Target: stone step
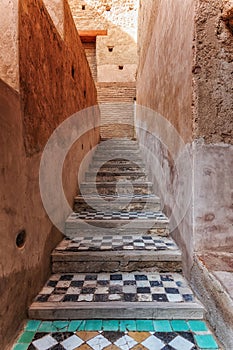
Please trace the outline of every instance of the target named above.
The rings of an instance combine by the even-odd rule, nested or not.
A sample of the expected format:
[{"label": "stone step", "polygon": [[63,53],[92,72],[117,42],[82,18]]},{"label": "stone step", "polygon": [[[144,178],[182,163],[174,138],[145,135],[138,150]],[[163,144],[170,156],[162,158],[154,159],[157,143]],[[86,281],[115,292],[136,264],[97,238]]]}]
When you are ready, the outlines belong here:
[{"label": "stone step", "polygon": [[137,169],[141,171],[144,171],[141,169],[145,169],[145,165],[143,164],[142,159],[140,159],[137,161],[130,160],[124,159],[114,159],[107,161],[99,159],[97,161],[93,156],[93,158],[90,169],[93,168],[98,168],[96,169],[103,168],[113,168],[120,169],[124,168],[125,170],[133,168],[133,169]]},{"label": "stone step", "polygon": [[111,196],[113,195],[105,196],[85,196],[85,200],[82,196],[76,196],[74,200],[74,211],[79,212],[85,210],[90,210],[92,209],[108,211],[110,210],[117,211],[125,210],[130,211],[141,211],[148,210],[159,211],[161,207],[159,197],[152,194],[150,195],[135,195],[131,197],[127,196]]},{"label": "stone step", "polygon": [[29,310],[29,317],[33,319],[44,319],[48,320],[63,319],[159,319],[199,319],[203,318],[204,312],[204,308],[195,298],[192,291],[181,274],[175,273],[162,274],[149,272],[137,272],[131,273],[117,272],[119,273],[79,274],[56,274],[52,275],[31,306]]},{"label": "stone step", "polygon": [[53,273],[65,273],[90,272],[97,273],[101,272],[134,271],[140,271],[148,269],[152,269],[159,272],[182,272],[181,252],[175,243],[171,238],[155,236],[128,235],[122,236],[99,235],[90,237],[80,237],[73,240],[65,239],[59,244],[52,254],[52,269]]},{"label": "stone step", "polygon": [[134,151],[135,150],[139,150],[139,145],[136,143],[130,144],[132,143],[127,144],[117,143],[107,142],[109,143],[101,143],[97,146],[96,151],[99,152],[97,151],[114,150],[121,151],[130,150]]},{"label": "stone step", "polygon": [[158,235],[167,236],[169,233],[169,219],[161,212],[128,212],[120,211],[116,212],[112,211],[107,212],[93,211],[84,211],[76,213],[74,212],[69,216],[65,223],[65,232],[66,236],[72,239],[77,238],[82,234],[89,235],[110,234],[111,231],[114,235],[120,234],[142,234],[153,233]]},{"label": "stone step", "polygon": [[[123,182],[105,182],[101,183],[89,182],[83,182],[80,186],[81,194],[83,195],[90,194],[94,194],[96,190],[97,190],[99,194],[105,194],[114,195],[118,193],[120,194],[151,194],[153,190],[152,184],[151,182],[141,181],[134,181],[133,183],[129,182],[125,182],[121,181]],[[133,189],[133,193],[132,192]]]},{"label": "stone step", "polygon": [[136,165],[131,164],[127,165],[128,164],[123,164],[117,165],[113,163],[106,163],[102,164],[94,164],[89,167],[89,172],[94,172],[96,173],[100,171],[100,172],[113,173],[123,173],[123,171],[126,175],[129,172],[133,173],[137,172],[146,173],[145,169],[142,165],[141,167]]},{"label": "stone step", "polygon": [[87,172],[86,175],[86,181],[89,182],[94,182],[92,181],[101,182],[106,182],[104,181],[111,182],[115,182],[121,180],[121,181],[130,180],[128,181],[142,180],[147,181],[147,177],[145,173],[143,172],[120,172],[101,171],[97,172]]}]

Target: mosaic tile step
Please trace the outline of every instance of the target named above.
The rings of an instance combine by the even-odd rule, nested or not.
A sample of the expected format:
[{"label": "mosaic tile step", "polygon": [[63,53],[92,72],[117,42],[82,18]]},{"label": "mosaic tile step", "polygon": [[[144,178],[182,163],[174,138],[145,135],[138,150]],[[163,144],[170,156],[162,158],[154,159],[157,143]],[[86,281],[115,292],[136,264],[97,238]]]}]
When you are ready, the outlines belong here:
[{"label": "mosaic tile step", "polygon": [[76,196],[74,200],[74,212],[85,210],[96,209],[94,210],[115,211],[146,211],[150,210],[155,211],[159,211],[161,207],[159,197],[152,195],[136,195],[131,197],[126,195],[122,196],[104,195],[100,196],[94,195],[96,196],[87,195],[89,196],[85,196],[85,200],[82,196]]},{"label": "mosaic tile step", "polygon": [[82,237],[82,236],[72,239],[65,238],[55,249],[56,252],[72,252],[95,251],[114,251],[114,252],[119,250],[132,251],[144,250],[149,251],[162,251],[173,252],[179,250],[177,246],[174,241],[170,238],[166,237],[161,237],[154,235],[148,235],[144,236],[138,235],[116,235],[118,236],[111,235],[105,236],[102,235],[98,236]]},{"label": "mosaic tile step", "polygon": [[167,320],[159,320],[155,321],[143,320],[94,320],[54,321],[54,322],[34,320],[30,320],[26,324],[16,343],[12,350],[74,350],[78,349],[83,350],[164,350],[189,350],[220,349],[215,338],[204,321],[199,320],[190,320],[186,321],[180,320],[174,320],[170,322]]},{"label": "mosaic tile step", "polygon": [[127,180],[132,182],[137,180],[140,181],[147,181],[147,177],[144,173],[134,172],[120,173],[102,172],[97,172],[99,173],[94,172],[90,172],[86,174],[86,181],[106,182],[104,181],[110,182],[125,181]]},{"label": "mosaic tile step", "polygon": [[136,235],[118,236],[109,236],[98,235],[89,237],[78,237],[72,240],[68,239],[64,239],[52,253],[52,269],[53,273],[77,272],[112,272],[121,271],[125,272],[136,271],[141,271],[153,268],[153,271],[162,272],[182,272],[182,257],[180,251],[172,239],[164,237],[154,236],[149,235],[145,236]]},{"label": "mosaic tile step", "polygon": [[178,273],[169,274],[149,273],[119,273],[79,274],[56,274],[52,275],[33,303],[29,310],[29,314],[31,318],[53,319],[100,318],[139,318],[168,319],[179,318],[184,319],[188,318],[195,319],[199,319],[203,317],[204,308],[198,303],[184,278]]},{"label": "mosaic tile step", "polygon": [[133,211],[128,212],[124,211],[100,211],[90,210],[92,211],[72,212],[65,222],[65,234],[70,238],[79,237],[81,232],[86,235],[96,235],[103,234],[101,235],[134,234],[139,234],[143,235],[149,232],[164,236],[169,235],[169,227],[168,229],[169,222],[168,218],[161,212],[149,211]]}]

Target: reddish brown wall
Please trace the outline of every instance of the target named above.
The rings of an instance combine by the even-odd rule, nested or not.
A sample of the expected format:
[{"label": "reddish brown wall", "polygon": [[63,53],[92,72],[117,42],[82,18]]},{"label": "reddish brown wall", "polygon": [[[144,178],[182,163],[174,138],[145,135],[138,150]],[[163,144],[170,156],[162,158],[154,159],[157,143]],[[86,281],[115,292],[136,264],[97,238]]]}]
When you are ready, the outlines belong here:
[{"label": "reddish brown wall", "polygon": [[[50,253],[62,236],[53,227],[42,205],[39,187],[39,167],[41,155],[46,142],[53,130],[65,119],[78,110],[97,103],[95,87],[80,40],[77,34],[67,6],[65,3],[65,42],[61,39],[46,11],[41,0],[23,0],[20,4],[19,20],[20,56],[20,95],[0,80],[0,137],[1,141],[0,154],[1,163],[0,180],[1,195],[0,208],[0,234],[2,239],[0,249],[1,260],[0,271],[0,339],[1,349],[7,349],[23,318],[25,318],[28,305],[42,286],[49,273],[50,259]],[[77,170],[82,159],[89,149],[99,141],[99,128],[91,130],[79,140],[66,159],[63,180],[67,198],[71,204],[77,185]],[[26,243],[23,249],[17,249],[15,242],[16,236],[20,229],[25,229],[27,233]],[[72,65],[74,69],[74,77],[72,77]]]}]

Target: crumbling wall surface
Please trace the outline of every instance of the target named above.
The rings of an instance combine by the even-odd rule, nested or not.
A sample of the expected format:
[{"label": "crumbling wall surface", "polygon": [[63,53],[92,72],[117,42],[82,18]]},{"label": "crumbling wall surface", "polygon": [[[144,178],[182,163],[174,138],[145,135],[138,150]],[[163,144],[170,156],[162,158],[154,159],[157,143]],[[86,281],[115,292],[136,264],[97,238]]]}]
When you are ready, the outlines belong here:
[{"label": "crumbling wall surface", "polygon": [[[178,204],[180,212],[176,220],[179,227],[175,229],[174,219],[171,229],[175,238],[182,249],[185,262],[185,272],[189,273],[194,249],[192,214],[192,185],[193,181],[192,174],[192,165],[193,159],[191,142],[193,134],[192,103],[192,81],[194,12],[194,0],[188,0],[184,2],[169,0],[149,0],[140,2],[138,34],[139,33],[138,45],[139,61],[137,84],[137,102],[138,106],[136,114],[136,133],[144,155],[145,162],[157,193],[162,199],[164,206],[164,210],[169,217]],[[182,161],[178,169],[175,163],[180,149],[184,151]]]},{"label": "crumbling wall surface", "polygon": [[194,102],[195,106],[194,113],[195,138],[204,138],[206,143],[217,143],[221,142],[233,144],[233,81],[232,77],[233,71],[233,31],[230,23],[233,21],[233,0],[213,0],[209,1],[199,0],[196,5],[195,48],[195,58],[193,70],[194,84]]},{"label": "crumbling wall surface", "polygon": [[[11,349],[11,343],[22,320],[26,318],[27,307],[43,285],[50,271],[50,253],[62,237],[58,230],[54,228],[43,207],[39,185],[39,169],[42,153],[47,140],[55,129],[72,114],[81,110],[86,107],[97,104],[97,93],[83,49],[66,2],[64,2],[64,41],[61,37],[41,0],[26,0],[20,1],[19,14],[19,44],[20,94],[0,79],[0,137],[1,141],[0,154],[1,163],[0,180],[1,197],[0,208],[0,234],[2,240],[0,250],[1,259],[0,268],[0,348],[5,350]],[[72,199],[77,189],[77,174],[80,163],[89,150],[99,142],[99,129],[98,125],[99,115],[97,110],[96,114],[88,114],[87,123],[92,124],[93,129],[86,132],[76,143],[67,156],[63,170],[63,186],[68,201],[72,205]],[[20,248],[16,243],[17,234],[24,229],[26,233],[25,242],[20,242]],[[54,203],[55,209],[62,203]],[[9,16],[9,26],[14,25],[11,21]],[[70,135],[63,135],[69,139]]]}]

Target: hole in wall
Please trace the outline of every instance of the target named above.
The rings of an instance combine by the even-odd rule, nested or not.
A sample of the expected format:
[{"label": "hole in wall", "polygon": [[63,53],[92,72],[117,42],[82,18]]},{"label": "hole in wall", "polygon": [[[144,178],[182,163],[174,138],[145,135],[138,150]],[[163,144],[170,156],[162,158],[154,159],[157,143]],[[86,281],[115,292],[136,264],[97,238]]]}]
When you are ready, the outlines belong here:
[{"label": "hole in wall", "polygon": [[84,98],[86,98],[86,90],[84,90],[83,94],[84,92]]},{"label": "hole in wall", "polygon": [[25,246],[26,240],[26,231],[24,230],[22,230],[17,234],[16,239],[16,246],[19,248],[23,248]]},{"label": "hole in wall", "polygon": [[119,66],[119,70],[123,70],[124,66],[120,65]]},{"label": "hole in wall", "polygon": [[82,10],[85,10],[86,8],[86,6],[84,5],[82,5]]},{"label": "hole in wall", "polygon": [[129,6],[129,9],[130,11],[134,9],[134,7],[133,6]]},{"label": "hole in wall", "polygon": [[111,10],[111,6],[110,5],[106,5],[106,11],[110,11]]},{"label": "hole in wall", "polygon": [[133,100],[136,101],[136,97],[135,96]]},{"label": "hole in wall", "polygon": [[82,151],[84,149],[84,145],[82,143],[81,149],[82,147]]},{"label": "hole in wall", "polygon": [[72,78],[74,79],[75,74],[75,70],[74,65],[72,65],[71,72]]},{"label": "hole in wall", "polygon": [[113,52],[114,47],[112,46],[108,46],[108,50],[109,52]]}]

